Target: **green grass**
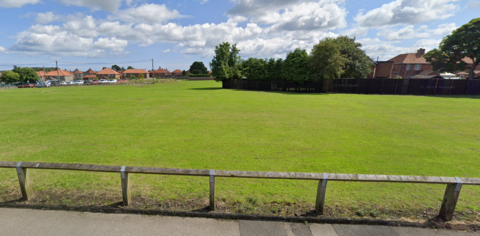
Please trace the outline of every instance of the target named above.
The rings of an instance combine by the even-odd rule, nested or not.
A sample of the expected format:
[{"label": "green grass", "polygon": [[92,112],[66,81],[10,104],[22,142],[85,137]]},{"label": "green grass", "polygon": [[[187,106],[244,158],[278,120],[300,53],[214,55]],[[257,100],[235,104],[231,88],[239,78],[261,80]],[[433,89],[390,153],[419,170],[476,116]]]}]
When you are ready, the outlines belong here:
[{"label": "green grass", "polygon": [[[480,177],[480,97],[447,97],[329,94],[302,94],[244,91],[220,89],[221,84],[211,81],[184,81],[146,86],[98,86],[0,90],[0,161],[28,161],[157,167],[259,171],[301,172]],[[325,204],[355,207],[371,204],[393,209],[440,207],[444,186],[440,185],[329,182]],[[281,202],[314,203],[317,181],[240,179],[219,179],[217,181],[217,198],[242,202],[251,199],[262,203]],[[132,181],[134,190],[159,199],[180,199],[208,197],[208,179],[204,177],[186,177],[134,175]],[[31,174],[35,190],[58,189],[103,190],[120,189],[119,175],[82,172],[33,170]],[[480,204],[480,187],[463,186],[458,209],[477,209]],[[0,169],[0,183],[5,188],[17,188],[15,169]]]}]

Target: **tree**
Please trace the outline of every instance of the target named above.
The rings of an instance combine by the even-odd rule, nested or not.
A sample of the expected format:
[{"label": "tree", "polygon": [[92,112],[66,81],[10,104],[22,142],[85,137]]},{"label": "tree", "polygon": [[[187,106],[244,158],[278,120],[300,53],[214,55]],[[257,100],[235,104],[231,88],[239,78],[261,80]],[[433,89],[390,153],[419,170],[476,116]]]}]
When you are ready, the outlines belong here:
[{"label": "tree", "polygon": [[142,72],[139,77],[139,79],[143,80],[144,78],[144,76]]},{"label": "tree", "polygon": [[121,71],[125,71],[125,68],[123,67],[121,67]]},{"label": "tree", "polygon": [[120,71],[121,69],[118,65],[114,64],[116,65],[112,65],[111,68],[116,71]]},{"label": "tree", "polygon": [[286,79],[283,77],[282,70],[283,62],[284,62],[282,58],[280,58],[276,60],[275,67],[275,72],[274,76],[275,80],[277,80]]},{"label": "tree", "polygon": [[131,80],[135,80],[137,78],[133,75],[131,75],[130,78]]},{"label": "tree", "polygon": [[331,38],[327,38],[321,41],[316,45],[314,45],[309,58],[309,65],[312,71],[312,79],[316,81],[324,79],[333,79],[338,78],[345,73],[345,64],[349,62],[348,58],[340,53],[341,46],[333,41]]},{"label": "tree", "polygon": [[184,76],[186,75],[186,71],[184,69],[182,72],[183,77]]},{"label": "tree", "polygon": [[108,67],[102,67],[102,70],[106,68]]},{"label": "tree", "polygon": [[309,57],[305,49],[296,48],[293,52],[289,52],[282,66],[282,74],[286,80],[291,81],[297,82],[303,84],[304,82],[309,80],[310,76],[310,69],[308,65],[308,59]]},{"label": "tree", "polygon": [[[425,55],[426,60],[431,63],[435,71],[446,71],[451,72],[468,69],[469,73],[468,79],[473,79],[474,75],[475,67],[480,64],[480,18],[470,20],[470,22],[453,31],[451,35],[448,35],[442,39],[438,49],[430,52]],[[472,62],[471,66],[464,61],[468,60]]]},{"label": "tree", "polygon": [[13,72],[17,73],[20,77],[19,81],[23,83],[34,82],[38,81],[40,79],[38,75],[32,68],[24,67],[23,68],[21,67],[14,66]]},{"label": "tree", "polygon": [[275,80],[280,78],[276,77],[276,60],[274,58],[270,58],[267,62],[266,60],[265,68],[266,72],[266,80]]},{"label": "tree", "polygon": [[240,78],[241,76],[240,69],[240,65],[241,59],[239,55],[240,50],[236,48],[236,44],[232,45],[227,42],[223,42],[225,43],[220,44],[215,47],[215,55],[210,63],[210,67],[212,72],[212,76],[214,76],[216,81],[222,81],[227,79],[236,78]]},{"label": "tree", "polygon": [[128,66],[127,69],[135,69],[131,66]]},{"label": "tree", "polygon": [[256,58],[249,58],[249,59],[242,62],[241,65],[241,70],[243,75],[247,77],[248,80],[265,80],[266,78],[266,74],[267,74],[265,66],[266,65],[265,60]]},{"label": "tree", "polygon": [[192,74],[208,74],[208,71],[203,62],[198,61],[194,61],[196,62],[193,62],[189,69]]},{"label": "tree", "polygon": [[19,82],[20,80],[20,75],[18,73],[11,71],[3,71],[1,79],[6,83],[12,83]]},{"label": "tree", "polygon": [[355,38],[350,38],[347,36],[340,36],[336,38],[328,38],[324,40],[330,41],[338,45],[339,45],[339,50],[341,55],[348,59],[344,66],[344,73],[339,77],[344,78],[366,78],[371,72],[372,61],[365,53],[361,48],[361,43],[355,42]]}]

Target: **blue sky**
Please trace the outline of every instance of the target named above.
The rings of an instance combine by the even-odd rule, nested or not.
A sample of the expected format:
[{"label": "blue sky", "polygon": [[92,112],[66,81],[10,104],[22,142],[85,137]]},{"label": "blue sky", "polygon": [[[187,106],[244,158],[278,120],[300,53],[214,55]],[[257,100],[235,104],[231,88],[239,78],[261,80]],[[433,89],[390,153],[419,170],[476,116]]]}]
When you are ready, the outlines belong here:
[{"label": "blue sky", "polygon": [[62,69],[99,70],[104,66],[109,67],[113,64],[138,68],[151,69],[151,59],[154,59],[155,68],[188,69],[193,61],[203,61],[208,68],[216,45],[226,41],[237,44],[241,51],[242,58],[255,57],[283,57],[296,48],[311,49],[320,39],[342,35],[355,36],[370,57],[386,60],[401,53],[414,52],[421,47],[428,50],[437,47],[442,38],[456,28],[479,16],[480,0],[384,0],[380,1],[362,0],[193,0],[167,1],[107,0],[0,0],[0,70],[9,70],[15,65],[26,66],[54,66],[57,59]]}]

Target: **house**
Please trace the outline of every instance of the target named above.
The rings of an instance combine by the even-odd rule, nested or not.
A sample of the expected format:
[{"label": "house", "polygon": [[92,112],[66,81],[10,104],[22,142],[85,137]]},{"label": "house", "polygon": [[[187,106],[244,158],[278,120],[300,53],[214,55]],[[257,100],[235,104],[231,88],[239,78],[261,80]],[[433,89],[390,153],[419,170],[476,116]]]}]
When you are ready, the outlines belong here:
[{"label": "house", "polygon": [[81,71],[77,69],[71,73],[74,75],[74,80],[83,80],[84,76],[84,73]]},{"label": "house", "polygon": [[400,77],[404,78],[408,78],[418,74],[426,70],[433,71],[431,64],[427,62],[425,58],[423,57],[425,53],[425,49],[421,48],[417,50],[417,53],[411,53],[401,54],[389,60],[394,62],[392,71],[391,78],[396,78]]},{"label": "house", "polygon": [[53,70],[48,72],[45,74],[46,80],[59,81],[73,81],[74,75],[68,71],[59,69],[57,67],[57,70]]},{"label": "house", "polygon": [[104,69],[96,74],[98,79],[120,79],[121,74],[118,72],[110,68],[104,68]]},{"label": "house", "polygon": [[45,71],[41,70],[36,72],[40,79],[40,80],[44,80],[45,82],[46,78],[45,73],[46,75]]},{"label": "house", "polygon": [[131,78],[131,76],[133,76],[137,78],[137,79],[140,78],[140,74],[143,74],[144,78],[149,78],[149,74],[146,70],[142,69],[128,69],[123,72],[123,77],[127,79]]},{"label": "house", "polygon": [[372,61],[372,63],[371,70],[372,68],[371,74],[366,78],[372,78],[381,79],[390,78],[393,68],[394,62],[392,61]]},{"label": "house", "polygon": [[155,71],[151,72],[150,76],[152,77],[156,77],[161,78],[171,77],[172,74],[167,69],[163,69],[160,67],[158,67],[160,68]]},{"label": "house", "polygon": [[177,69],[173,71],[172,74],[174,76],[183,76],[183,74],[181,70]]}]

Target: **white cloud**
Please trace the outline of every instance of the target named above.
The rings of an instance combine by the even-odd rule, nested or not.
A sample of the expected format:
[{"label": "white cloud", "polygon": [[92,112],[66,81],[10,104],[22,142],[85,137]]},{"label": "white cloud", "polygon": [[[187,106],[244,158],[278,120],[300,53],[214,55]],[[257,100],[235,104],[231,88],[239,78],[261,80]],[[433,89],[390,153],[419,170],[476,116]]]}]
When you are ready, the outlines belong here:
[{"label": "white cloud", "polygon": [[171,52],[171,49],[167,49],[162,52],[165,53]]},{"label": "white cloud", "polygon": [[363,38],[363,39],[356,40],[362,44],[362,49],[365,50],[366,54],[375,60],[379,59],[380,60],[388,60],[399,54],[406,53],[412,50],[408,49],[410,48],[395,46],[393,42],[384,42],[377,38]]},{"label": "white cloud", "polygon": [[159,5],[151,3],[153,4],[144,4],[135,8],[129,8],[125,10],[120,10],[107,18],[110,20],[120,20],[124,22],[131,23],[161,23],[173,19],[184,17],[186,17],[182,15],[176,10],[169,10],[165,4]]},{"label": "white cloud", "polygon": [[[73,5],[75,6],[86,7],[93,11],[103,10],[109,12],[114,12],[118,10],[124,0],[56,0],[65,5]],[[127,4],[130,2],[126,0]]]},{"label": "white cloud", "polygon": [[467,5],[468,8],[475,9],[480,8],[480,0],[470,0]]},{"label": "white cloud", "polygon": [[395,1],[385,4],[378,8],[371,10],[364,14],[360,13],[355,17],[355,21],[361,26],[368,27],[377,27],[389,25],[410,24],[415,24],[440,19],[444,19],[453,16],[458,9],[458,5],[453,3],[459,0],[395,0]]},{"label": "white cloud", "polygon": [[77,13],[68,15],[57,15],[52,12],[47,12],[43,13],[35,13],[37,14],[29,13],[25,16],[27,17],[31,17],[29,16],[35,15],[35,22],[38,24],[48,24],[53,22],[62,21],[71,21],[80,19],[84,17],[85,16],[81,13]]},{"label": "white cloud", "polygon": [[436,29],[430,29],[425,25],[419,26],[421,27],[416,28],[412,25],[404,27],[400,29],[396,27],[385,28],[377,33],[377,35],[388,40],[400,40],[418,38],[428,38],[434,36],[444,36],[450,33],[457,28],[454,22],[449,24],[443,24],[439,25]]},{"label": "white cloud", "polygon": [[0,0],[0,7],[11,8],[19,8],[23,6],[23,5],[30,4],[36,4],[42,2],[39,0]]},{"label": "white cloud", "polygon": [[289,8],[285,8],[283,12],[271,12],[256,18],[254,22],[261,24],[272,24],[269,30],[270,32],[291,31],[299,31],[322,30],[340,28],[344,28],[347,24],[345,18],[347,14],[346,9],[339,7],[336,3],[329,1],[318,1],[320,2],[300,3]]},{"label": "white cloud", "polygon": [[423,48],[427,50],[425,51],[428,51],[438,47],[441,41],[442,40],[428,39],[421,39],[415,43],[414,48]]},{"label": "white cloud", "polygon": [[6,53],[7,49],[1,46],[0,47],[0,54]]}]

